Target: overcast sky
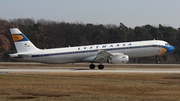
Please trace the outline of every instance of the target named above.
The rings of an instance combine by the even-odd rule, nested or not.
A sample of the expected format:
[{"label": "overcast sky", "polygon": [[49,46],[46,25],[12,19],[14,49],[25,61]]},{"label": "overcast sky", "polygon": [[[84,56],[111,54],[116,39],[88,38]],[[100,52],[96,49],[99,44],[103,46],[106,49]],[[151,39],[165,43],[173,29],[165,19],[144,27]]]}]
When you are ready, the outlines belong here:
[{"label": "overcast sky", "polygon": [[29,18],[40,19],[42,18],[47,20],[60,21],[71,22],[69,23],[78,22],[98,24],[114,24],[119,25],[120,22],[126,25],[126,26],[134,28],[136,26],[140,26],[148,24],[155,26],[157,26],[160,24],[167,26],[171,26],[175,28],[179,28],[180,26],[180,0],[0,0],[0,18],[2,19],[25,18]]}]

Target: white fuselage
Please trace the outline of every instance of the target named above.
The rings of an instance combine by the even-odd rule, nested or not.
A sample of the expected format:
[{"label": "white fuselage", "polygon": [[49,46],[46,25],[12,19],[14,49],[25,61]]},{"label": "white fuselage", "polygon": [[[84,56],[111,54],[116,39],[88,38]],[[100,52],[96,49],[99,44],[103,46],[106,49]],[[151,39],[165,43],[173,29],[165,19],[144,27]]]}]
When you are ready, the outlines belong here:
[{"label": "white fuselage", "polygon": [[171,47],[168,45],[166,45],[167,42],[159,40],[152,40],[148,41],[144,41],[128,42],[119,43],[105,44],[93,45],[81,46],[62,48],[46,49],[42,50],[40,49],[35,51],[18,53],[19,54],[25,54],[30,56],[22,59],[24,59],[29,61],[33,61],[47,63],[66,63],[85,62],[93,62],[93,59],[96,58],[97,55],[99,51],[104,50],[110,53],[121,53],[125,55],[128,55],[130,58],[135,57],[142,57],[155,56],[159,55],[166,54],[167,50],[164,50],[164,47]]}]

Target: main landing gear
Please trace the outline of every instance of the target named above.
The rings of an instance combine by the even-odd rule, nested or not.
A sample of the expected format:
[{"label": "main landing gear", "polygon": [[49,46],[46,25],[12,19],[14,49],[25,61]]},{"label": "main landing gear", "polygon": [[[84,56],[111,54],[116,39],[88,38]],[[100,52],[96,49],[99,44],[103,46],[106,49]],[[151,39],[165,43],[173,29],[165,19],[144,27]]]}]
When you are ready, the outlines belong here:
[{"label": "main landing gear", "polygon": [[159,64],[160,63],[159,56],[155,56],[156,64]]},{"label": "main landing gear", "polygon": [[[101,62],[99,66],[98,64],[98,69],[104,69],[104,65],[102,65]],[[89,65],[90,69],[94,69],[95,67],[95,65],[93,63]]]},{"label": "main landing gear", "polygon": [[104,69],[104,65],[101,64],[99,65],[98,66],[99,69]]},{"label": "main landing gear", "polygon": [[90,69],[94,69],[95,67],[95,65],[93,63],[89,65]]}]

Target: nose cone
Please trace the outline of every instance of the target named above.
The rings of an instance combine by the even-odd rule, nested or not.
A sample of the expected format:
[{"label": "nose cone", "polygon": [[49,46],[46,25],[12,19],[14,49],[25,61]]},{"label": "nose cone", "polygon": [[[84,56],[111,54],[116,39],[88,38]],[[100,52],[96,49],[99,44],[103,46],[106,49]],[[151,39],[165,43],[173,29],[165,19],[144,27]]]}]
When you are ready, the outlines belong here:
[{"label": "nose cone", "polygon": [[168,54],[174,52],[175,48],[174,46],[167,46],[165,47],[167,51],[166,50],[166,54]]}]

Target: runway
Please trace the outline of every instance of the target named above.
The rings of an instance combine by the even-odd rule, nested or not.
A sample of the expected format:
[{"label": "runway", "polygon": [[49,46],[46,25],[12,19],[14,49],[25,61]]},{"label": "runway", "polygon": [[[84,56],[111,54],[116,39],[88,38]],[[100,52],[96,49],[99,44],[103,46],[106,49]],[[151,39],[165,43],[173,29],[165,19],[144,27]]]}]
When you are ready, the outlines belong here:
[{"label": "runway", "polygon": [[93,70],[89,69],[88,65],[90,65],[86,63],[74,64],[75,65],[69,64],[46,64],[38,63],[20,62],[1,62],[0,65],[0,74],[8,73],[29,72],[37,72],[35,73],[42,72],[40,73],[45,72],[55,73],[68,72],[83,72],[88,73],[86,72],[94,73],[92,72],[99,73],[97,72],[101,73],[105,72],[106,73],[143,73],[180,73],[180,65],[178,64],[123,64],[117,65],[105,64],[106,67],[102,70],[97,69],[97,68]]},{"label": "runway", "polygon": [[64,72],[92,72],[90,73],[95,72],[99,72],[103,73],[101,72],[110,73],[180,73],[180,69],[162,69],[164,68],[160,69],[159,68],[157,69],[150,69],[146,68],[144,69],[140,68],[126,69],[124,68],[114,69],[98,70],[82,69],[33,69],[35,68],[31,69],[29,68],[27,69],[0,69],[0,74],[4,73],[8,73],[21,72],[54,72],[58,73],[59,71],[59,73]]}]

